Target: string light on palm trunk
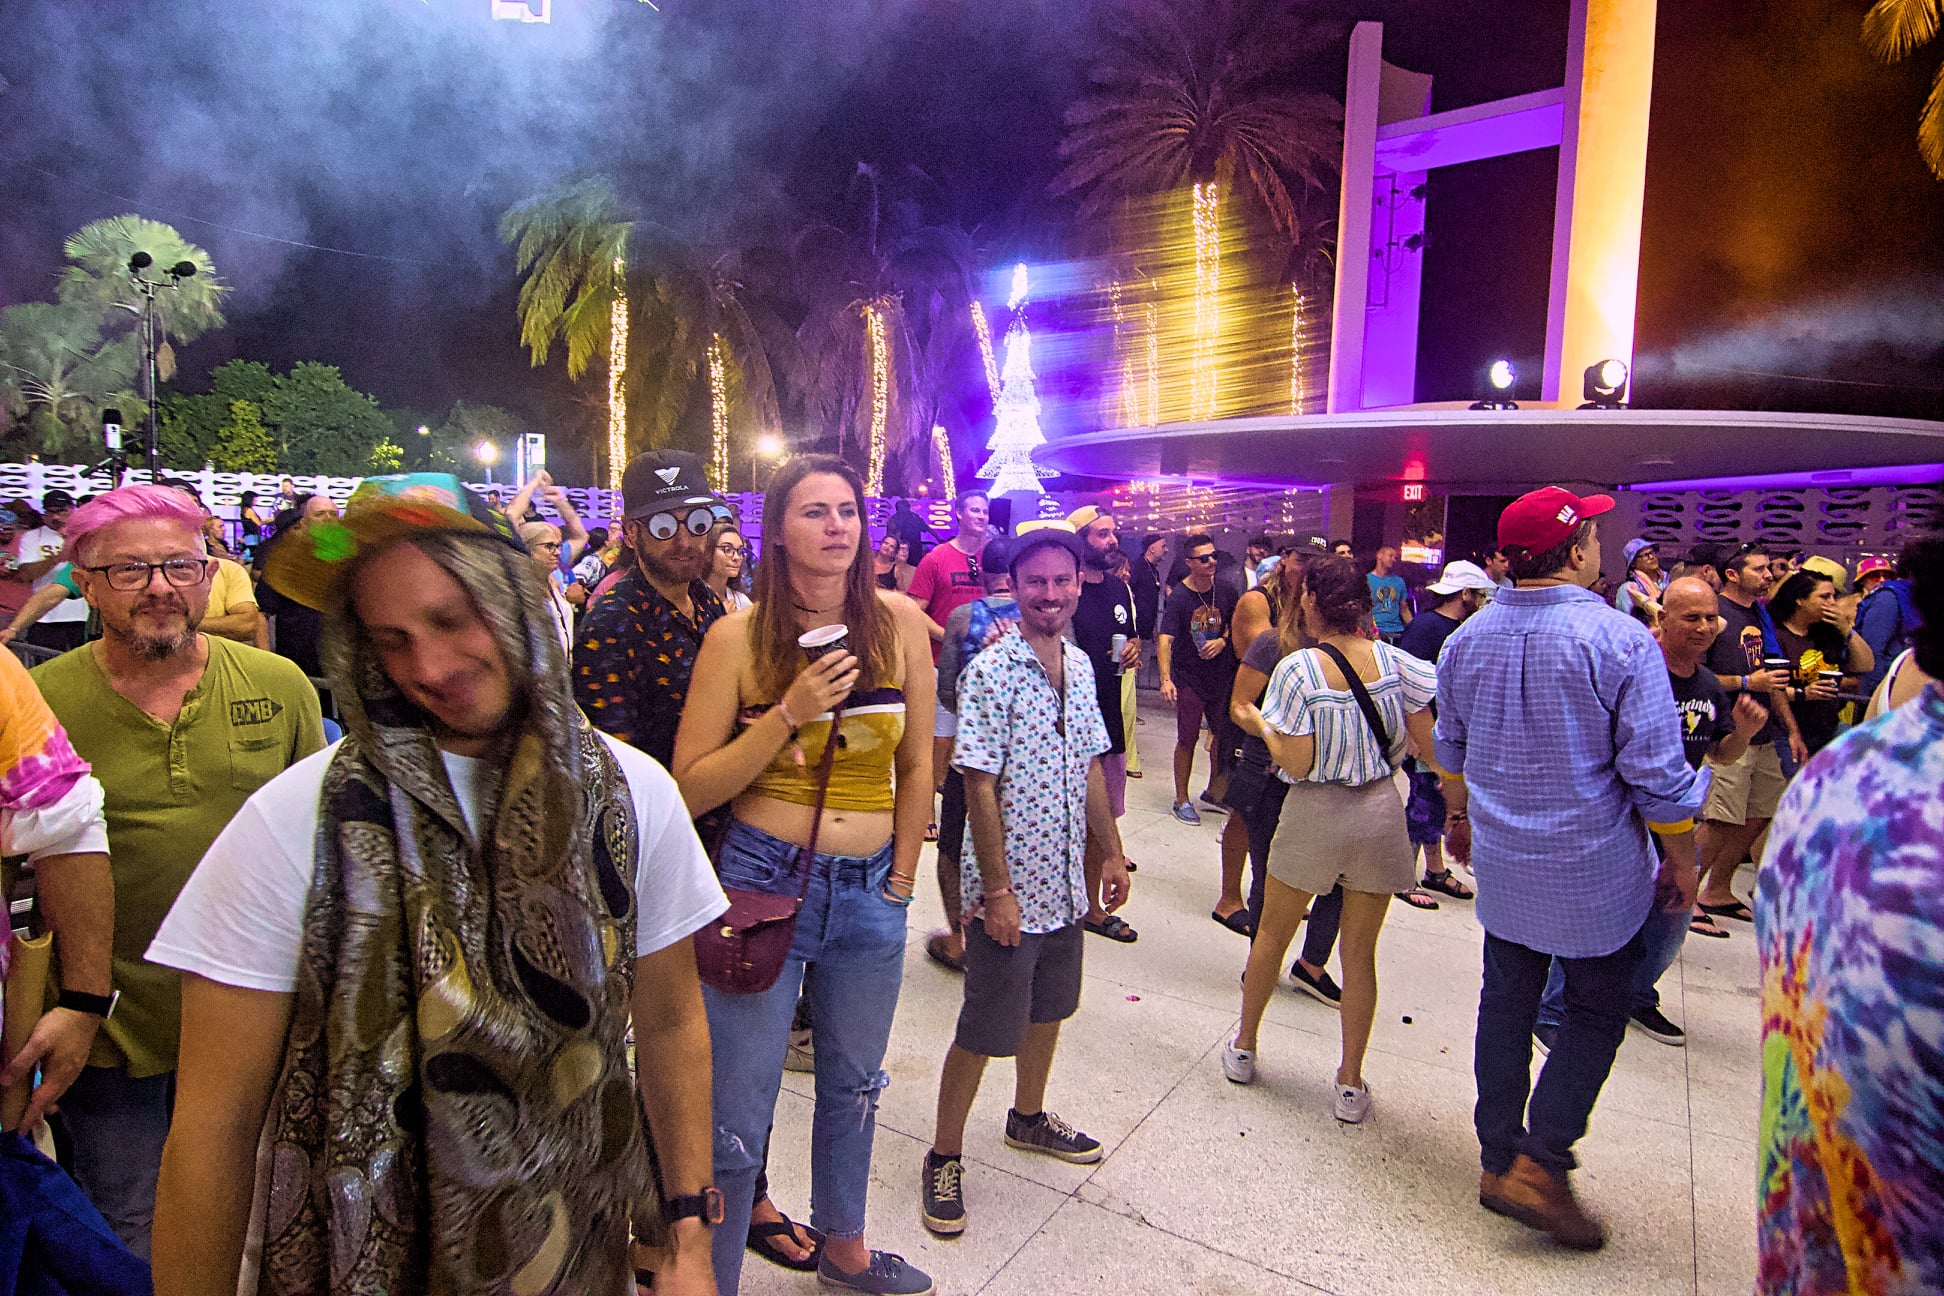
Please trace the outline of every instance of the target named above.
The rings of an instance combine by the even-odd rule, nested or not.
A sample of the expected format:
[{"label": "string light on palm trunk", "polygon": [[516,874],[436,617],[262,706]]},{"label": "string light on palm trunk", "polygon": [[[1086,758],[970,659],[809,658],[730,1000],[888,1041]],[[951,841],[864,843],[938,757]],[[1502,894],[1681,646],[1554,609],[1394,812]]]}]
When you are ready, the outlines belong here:
[{"label": "string light on palm trunk", "polygon": [[713,488],[718,492],[726,492],[728,485],[728,461],[729,445],[726,347],[720,335],[713,335],[708,353],[708,369],[711,406],[712,456],[709,473]]},{"label": "string light on palm trunk", "polygon": [[888,419],[890,363],[887,332],[881,303],[874,301],[863,306],[870,350],[872,402],[866,494],[879,497],[882,493]]},{"label": "string light on palm trunk", "polygon": [[1193,186],[1193,223],[1195,266],[1195,283],[1191,372],[1190,417],[1196,420],[1214,417],[1218,398],[1217,356],[1221,326],[1220,296],[1221,256],[1217,184],[1211,181]]},{"label": "string light on palm trunk", "polygon": [[996,404],[1000,391],[1001,381],[988,321],[980,303],[975,300],[971,303],[970,311],[991,397]]},{"label": "string light on palm trunk", "polygon": [[1301,415],[1305,412],[1307,400],[1304,347],[1306,299],[1299,286],[1292,284],[1292,313],[1290,353],[1291,373],[1291,414]]},{"label": "string light on palm trunk", "polygon": [[615,288],[610,310],[610,328],[608,384],[608,448],[609,489],[619,495],[627,460],[627,428],[623,381],[627,359],[628,306],[625,293],[625,259],[616,257],[613,262]]},{"label": "string light on palm trunk", "polygon": [[940,467],[940,479],[944,497],[947,502],[955,500],[956,496],[955,474],[950,443],[946,429],[941,425],[935,425],[932,434],[933,445]]},{"label": "string light on palm trunk", "polygon": [[1160,421],[1160,361],[1159,310],[1154,298],[1155,284],[1150,280],[1150,297],[1144,307],[1145,331],[1145,372],[1147,393],[1146,420],[1147,425],[1157,425]]}]

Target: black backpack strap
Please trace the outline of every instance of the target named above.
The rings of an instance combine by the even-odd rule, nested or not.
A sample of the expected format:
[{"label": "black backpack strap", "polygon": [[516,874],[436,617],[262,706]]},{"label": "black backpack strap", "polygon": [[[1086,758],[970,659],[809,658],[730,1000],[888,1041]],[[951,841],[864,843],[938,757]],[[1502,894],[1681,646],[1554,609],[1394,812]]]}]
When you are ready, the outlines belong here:
[{"label": "black backpack strap", "polygon": [[1318,649],[1333,661],[1346,678],[1349,687],[1372,733],[1378,740],[1385,760],[1389,762],[1392,757],[1392,738],[1375,704],[1363,682],[1339,649],[1329,643],[1319,643]]}]

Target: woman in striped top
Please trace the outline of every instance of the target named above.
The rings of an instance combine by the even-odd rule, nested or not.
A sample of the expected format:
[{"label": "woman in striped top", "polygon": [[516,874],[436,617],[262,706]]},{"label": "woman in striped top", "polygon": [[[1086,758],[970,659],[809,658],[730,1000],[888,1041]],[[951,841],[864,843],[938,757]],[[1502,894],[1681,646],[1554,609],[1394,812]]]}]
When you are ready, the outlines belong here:
[{"label": "woman in striped top", "polygon": [[[1282,826],[1271,843],[1266,897],[1245,976],[1241,1027],[1224,1052],[1224,1072],[1236,1084],[1254,1079],[1257,1032],[1284,957],[1310,899],[1341,883],[1342,1049],[1334,1108],[1337,1119],[1356,1124],[1367,1116],[1372,1100],[1361,1070],[1377,1003],[1375,948],[1391,895],[1415,883],[1414,856],[1394,775],[1409,744],[1425,759],[1433,748],[1430,706],[1436,691],[1436,668],[1385,644],[1361,638],[1359,628],[1372,609],[1367,585],[1352,560],[1324,556],[1309,563],[1301,605],[1304,626],[1320,645],[1289,654],[1274,669],[1260,708],[1236,708],[1237,719],[1266,743],[1289,792]],[[1342,670],[1326,649],[1334,649],[1362,681],[1382,723],[1383,736],[1374,732]]]}]

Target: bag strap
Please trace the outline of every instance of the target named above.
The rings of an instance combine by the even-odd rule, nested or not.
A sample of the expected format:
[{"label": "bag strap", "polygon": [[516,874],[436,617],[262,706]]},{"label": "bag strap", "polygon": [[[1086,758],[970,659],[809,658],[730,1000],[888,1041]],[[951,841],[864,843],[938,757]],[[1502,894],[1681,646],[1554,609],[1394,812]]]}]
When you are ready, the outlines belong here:
[{"label": "bag strap", "polygon": [[840,701],[832,708],[830,725],[819,769],[812,824],[807,843],[799,854],[799,867],[802,873],[798,899],[799,905],[804,900],[814,873],[814,862],[822,815],[834,766],[835,754],[839,746],[840,726],[844,711],[844,702]]},{"label": "bag strap", "polygon": [[1329,643],[1318,643],[1317,648],[1335,663],[1348,681],[1348,685],[1371,731],[1378,740],[1385,760],[1390,762],[1392,738],[1373,700],[1359,676],[1339,649]]}]

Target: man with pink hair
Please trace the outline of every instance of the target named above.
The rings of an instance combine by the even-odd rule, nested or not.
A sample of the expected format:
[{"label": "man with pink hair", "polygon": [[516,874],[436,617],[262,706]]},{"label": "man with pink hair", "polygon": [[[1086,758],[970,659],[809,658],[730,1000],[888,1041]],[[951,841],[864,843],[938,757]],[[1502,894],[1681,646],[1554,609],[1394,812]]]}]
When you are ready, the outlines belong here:
[{"label": "man with pink hair", "polygon": [[101,620],[102,638],[45,663],[32,673],[40,691],[103,787],[115,892],[112,991],[88,1064],[61,1100],[73,1141],[74,1176],[116,1233],[140,1256],[147,1258],[157,1176],[168,1125],[179,1028],[178,974],[144,960],[144,951],[203,853],[251,793],[293,763],[324,746],[318,696],[297,666],[266,651],[202,632],[216,562],[206,552],[201,511],[178,489],[141,485],[112,490],[74,511],[65,533],[74,579]]}]

